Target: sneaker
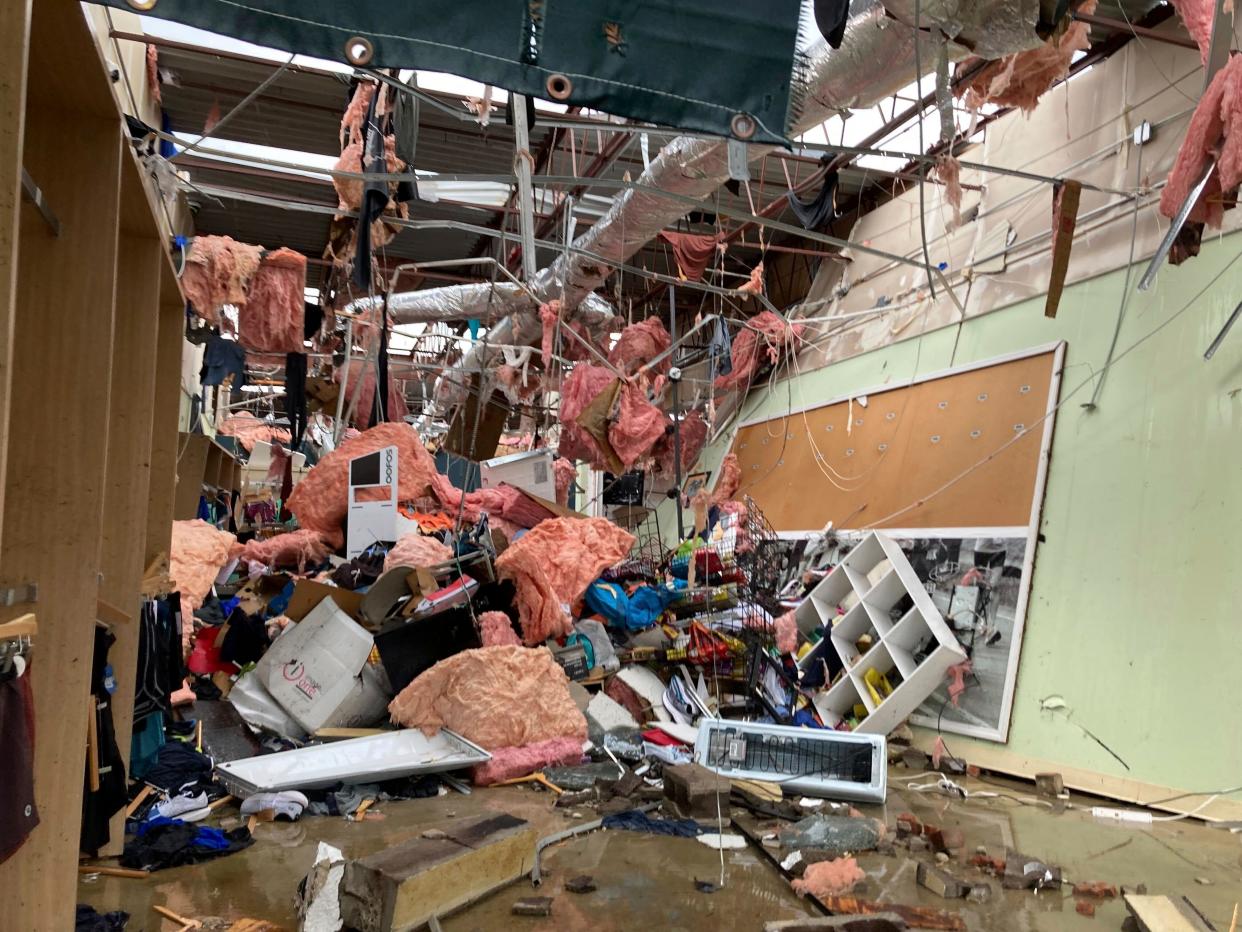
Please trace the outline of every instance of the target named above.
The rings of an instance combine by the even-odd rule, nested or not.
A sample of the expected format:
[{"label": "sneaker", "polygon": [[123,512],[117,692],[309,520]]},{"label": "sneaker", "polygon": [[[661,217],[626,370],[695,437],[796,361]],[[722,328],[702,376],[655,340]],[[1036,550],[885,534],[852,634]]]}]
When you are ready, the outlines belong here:
[{"label": "sneaker", "polygon": [[271,809],[274,818],[295,822],[309,804],[307,796],[294,790],[273,793],[262,793],[251,796],[244,800],[241,806],[241,813],[246,816]]},{"label": "sneaker", "polygon": [[994,646],[1000,642],[1002,636],[1000,631],[996,630],[987,638],[986,642],[987,646]]},{"label": "sneaker", "polygon": [[[206,794],[201,792],[196,795],[185,794],[171,797],[156,804],[151,810],[151,815],[174,819],[180,819],[184,821],[198,821],[211,811],[207,808],[208,800]],[[190,814],[196,814],[200,811],[204,813],[196,819],[191,819]]]}]

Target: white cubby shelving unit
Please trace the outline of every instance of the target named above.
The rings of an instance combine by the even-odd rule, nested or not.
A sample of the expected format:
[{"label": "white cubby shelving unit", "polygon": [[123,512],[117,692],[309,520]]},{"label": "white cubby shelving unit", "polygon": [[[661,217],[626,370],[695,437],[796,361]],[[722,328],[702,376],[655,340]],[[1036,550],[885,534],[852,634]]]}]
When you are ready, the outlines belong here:
[{"label": "white cubby shelving unit", "polygon": [[[822,650],[834,650],[844,664],[844,674],[813,699],[824,723],[835,727],[859,705],[868,712],[853,730],[885,736],[901,723],[935,690],[949,668],[967,657],[895,540],[874,531],[867,536],[814,588],[795,612],[799,628],[805,635],[822,626],[830,643],[806,655],[808,661]],[[876,702],[864,678],[873,669],[884,675],[893,691]],[[870,644],[860,652],[859,641],[865,643],[868,635]]]}]

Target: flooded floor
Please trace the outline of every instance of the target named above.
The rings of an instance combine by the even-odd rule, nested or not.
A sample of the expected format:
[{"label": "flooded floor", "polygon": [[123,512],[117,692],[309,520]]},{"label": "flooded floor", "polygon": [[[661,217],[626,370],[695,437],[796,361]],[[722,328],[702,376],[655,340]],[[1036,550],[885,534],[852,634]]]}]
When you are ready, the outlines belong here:
[{"label": "flooded floor", "polygon": [[[987,903],[942,899],[915,884],[916,859],[899,846],[896,855],[862,854],[857,860],[867,875],[853,896],[960,911],[970,930],[1069,932],[1119,928],[1127,911],[1119,899],[1098,901],[1094,918],[1078,915],[1069,887],[1046,892],[1002,891],[999,881],[966,864],[979,846],[1002,858],[1007,847],[1061,867],[1067,882],[1099,881],[1118,885],[1146,884],[1149,893],[1188,898],[1222,932],[1229,929],[1234,904],[1242,899],[1242,836],[1187,819],[1144,826],[1101,822],[1078,808],[1058,812],[1006,798],[961,800],[908,790],[909,773],[893,770],[887,806],[861,808],[892,826],[898,813],[909,810],[925,822],[962,829],[966,841],[961,855],[943,866],[965,881],[989,881],[994,894]],[[772,863],[754,846],[724,853],[724,886],[712,894],[697,891],[695,879],[720,883],[720,853],[696,841],[612,831],[594,833],[558,844],[544,853],[544,884],[536,891],[527,879],[516,882],[441,922],[446,932],[505,929],[680,930],[762,929],[764,921],[819,914],[811,904],[798,899]],[[508,812],[532,822],[543,835],[561,831],[577,821],[552,806],[551,795],[522,786],[381,804],[384,820],[351,823],[341,818],[305,816],[300,822],[259,824],[251,849],[205,864],[159,872],[141,880],[85,876],[78,886],[78,901],[103,910],[123,909],[131,914],[130,930],[172,929],[172,923],[161,924],[151,907],[158,904],[186,917],[258,918],[296,929],[295,894],[298,883],[311,866],[319,840],[335,845],[349,857],[364,856],[416,836],[429,824],[491,812]],[[548,918],[514,917],[509,911],[516,900],[533,895],[554,897],[553,912]],[[1030,786],[963,780],[968,791],[1002,792],[1029,799]],[[563,891],[566,879],[590,874],[598,889],[581,895]],[[1092,800],[1076,797],[1070,802],[1090,807]],[[581,819],[596,817],[586,808]]]}]

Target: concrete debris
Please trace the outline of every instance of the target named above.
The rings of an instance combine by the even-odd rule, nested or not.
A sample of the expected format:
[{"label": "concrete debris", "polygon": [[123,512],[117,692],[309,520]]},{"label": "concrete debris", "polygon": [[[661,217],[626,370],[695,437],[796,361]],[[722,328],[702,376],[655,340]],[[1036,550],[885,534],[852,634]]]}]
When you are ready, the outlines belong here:
[{"label": "concrete debris", "polygon": [[580,875],[567,880],[564,885],[564,889],[568,892],[579,894],[585,894],[593,892],[597,889],[594,879],[588,875]]},{"label": "concrete debris", "polygon": [[712,821],[722,812],[727,818],[729,809],[730,781],[697,764],[689,764],[664,768],[664,796],[678,817]]},{"label": "concrete debris", "polygon": [[966,897],[971,889],[970,885],[958,879],[946,871],[923,862],[919,862],[916,869],[916,882],[921,886],[946,899],[958,899]]},{"label": "concrete debris", "polygon": [[525,897],[514,902],[511,911],[513,915],[532,917],[546,917],[552,914],[553,899],[549,897]]}]

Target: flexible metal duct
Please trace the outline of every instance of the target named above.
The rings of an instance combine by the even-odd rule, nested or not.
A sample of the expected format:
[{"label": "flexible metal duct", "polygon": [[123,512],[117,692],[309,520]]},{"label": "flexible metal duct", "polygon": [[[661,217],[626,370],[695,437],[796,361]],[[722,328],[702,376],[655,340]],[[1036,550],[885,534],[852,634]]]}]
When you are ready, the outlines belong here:
[{"label": "flexible metal duct", "polygon": [[[844,108],[869,106],[909,84],[915,71],[915,39],[919,36],[921,64],[926,70],[934,63],[941,33],[950,37],[950,57],[959,58],[975,49],[995,57],[1034,46],[1040,41],[1033,28],[1038,11],[1038,0],[932,0],[918,5],[921,31],[913,28],[915,4],[908,0],[889,0],[890,18],[878,4],[852,17],[840,48],[834,51],[821,41],[811,52],[809,88],[794,134],[805,132]],[[689,212],[685,203],[642,190],[647,187],[703,201],[728,179],[727,144],[722,140],[678,136],[665,146],[637,182],[614,199],[609,211],[575,242],[575,246],[607,261],[577,254],[559,257],[535,277],[530,289],[543,301],[564,296],[568,308],[582,305],[612,272],[607,262],[624,263],[659,232]],[[495,317],[505,313],[494,297],[484,305],[492,286],[455,286],[419,292],[417,304],[393,316],[404,323],[420,319],[450,319],[450,308],[457,317]],[[512,312],[491,331],[495,342],[520,343],[534,341],[541,329],[530,299],[515,289],[506,295]],[[443,405],[460,398],[455,388],[466,381],[468,373],[486,371],[496,363],[495,351],[485,354],[477,345],[438,384],[436,398]],[[767,147],[751,147],[752,161],[773,150]],[[438,314],[442,308],[445,315],[432,318],[414,314]]]}]

